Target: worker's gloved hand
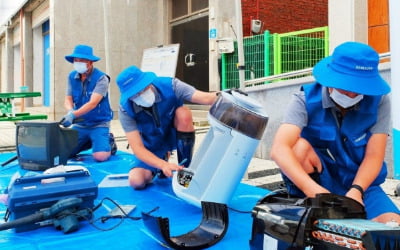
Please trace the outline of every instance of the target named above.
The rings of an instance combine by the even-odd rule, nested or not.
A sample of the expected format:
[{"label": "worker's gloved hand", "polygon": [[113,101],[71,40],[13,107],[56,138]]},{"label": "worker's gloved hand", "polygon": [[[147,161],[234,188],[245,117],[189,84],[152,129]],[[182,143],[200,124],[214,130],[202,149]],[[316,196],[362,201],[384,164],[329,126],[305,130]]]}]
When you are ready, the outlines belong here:
[{"label": "worker's gloved hand", "polygon": [[72,125],[73,123],[73,119],[74,121],[75,116],[72,111],[72,110],[70,111],[61,119],[60,124],[65,127],[68,127]]}]

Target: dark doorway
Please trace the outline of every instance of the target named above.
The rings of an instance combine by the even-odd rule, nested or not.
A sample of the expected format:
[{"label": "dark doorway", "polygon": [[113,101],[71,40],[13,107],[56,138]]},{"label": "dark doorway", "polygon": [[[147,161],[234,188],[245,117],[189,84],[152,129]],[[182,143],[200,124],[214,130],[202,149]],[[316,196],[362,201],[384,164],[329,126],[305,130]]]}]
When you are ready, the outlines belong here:
[{"label": "dark doorway", "polygon": [[208,51],[208,15],[200,18],[183,23],[172,26],[172,43],[180,43],[180,49],[176,72],[176,77],[202,91],[209,91],[209,74]]}]

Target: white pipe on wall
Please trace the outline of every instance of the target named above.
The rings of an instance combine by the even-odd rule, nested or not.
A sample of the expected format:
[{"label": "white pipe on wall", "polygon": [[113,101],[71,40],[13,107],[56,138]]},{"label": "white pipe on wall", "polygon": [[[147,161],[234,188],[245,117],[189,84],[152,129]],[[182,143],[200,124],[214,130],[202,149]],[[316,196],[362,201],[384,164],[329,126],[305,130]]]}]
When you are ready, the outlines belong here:
[{"label": "white pipe on wall", "polygon": [[235,3],[236,26],[237,34],[238,57],[238,63],[237,67],[238,67],[239,76],[240,90],[244,90],[245,86],[244,82],[245,78],[244,58],[243,41],[243,30],[242,17],[241,0],[236,0]]},{"label": "white pipe on wall", "polygon": [[[24,36],[25,28],[24,15],[24,11],[22,7],[20,10],[20,17],[19,15],[20,23],[20,69],[20,73],[21,77],[20,88],[25,85],[25,50],[24,46],[25,40],[24,42],[25,37]],[[20,111],[23,112],[24,112],[25,104],[24,98],[21,98],[21,104]]]}]

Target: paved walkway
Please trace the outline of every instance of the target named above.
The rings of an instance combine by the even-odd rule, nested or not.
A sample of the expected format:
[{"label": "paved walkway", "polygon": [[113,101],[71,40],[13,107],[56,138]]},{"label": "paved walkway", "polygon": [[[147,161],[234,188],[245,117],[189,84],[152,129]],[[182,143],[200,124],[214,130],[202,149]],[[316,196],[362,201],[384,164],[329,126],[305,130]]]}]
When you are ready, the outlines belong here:
[{"label": "paved walkway", "polygon": [[[249,163],[248,170],[242,181],[250,185],[266,188],[271,190],[277,188],[282,181],[277,165],[273,161],[257,158],[252,158],[251,162]],[[11,151],[15,151],[15,124],[12,122],[0,122],[0,152]],[[123,129],[122,129],[118,120],[113,120],[111,123],[111,129],[116,139],[118,150],[132,152],[131,149],[127,149],[127,143]],[[382,186],[386,192],[400,208],[400,196],[395,196],[394,191],[400,182],[400,180],[386,179],[386,182]],[[201,143],[208,130],[208,126],[196,126],[196,133],[195,152]],[[173,161],[177,161],[174,154],[171,159]]]}]

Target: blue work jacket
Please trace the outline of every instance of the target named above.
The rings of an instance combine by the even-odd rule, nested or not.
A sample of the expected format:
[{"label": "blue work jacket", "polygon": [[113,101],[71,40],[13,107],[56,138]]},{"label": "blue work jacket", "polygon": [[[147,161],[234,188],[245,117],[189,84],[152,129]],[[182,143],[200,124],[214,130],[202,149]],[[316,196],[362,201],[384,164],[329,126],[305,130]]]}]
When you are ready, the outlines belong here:
[{"label": "blue work jacket", "polygon": [[[330,176],[347,188],[351,186],[360,165],[364,158],[368,141],[371,136],[370,128],[376,123],[378,115],[378,107],[382,96],[365,96],[356,107],[348,111],[340,124],[336,119],[331,108],[323,108],[322,103],[322,86],[317,83],[307,85],[303,85],[303,89],[305,93],[306,107],[308,115],[308,124],[302,131],[301,136],[309,141],[323,162],[325,169],[330,172]],[[384,161],[380,173],[371,185],[378,185],[384,182],[387,174],[387,169],[386,164]]]},{"label": "blue work jacket", "polygon": [[144,145],[147,149],[161,158],[164,158],[166,153],[176,148],[176,130],[174,126],[174,122],[175,112],[177,108],[183,105],[183,101],[179,100],[174,93],[172,86],[172,78],[168,77],[158,77],[153,81],[152,85],[156,88],[160,98],[160,100],[154,103],[152,107],[147,109],[146,108],[138,109],[139,111],[136,113],[133,107],[134,103],[129,100],[122,108],[126,111],[128,115],[136,121],[138,129],[141,135]]},{"label": "blue work jacket", "polygon": [[[98,81],[105,73],[95,68],[94,68],[90,76],[82,83],[80,79],[75,77],[77,73],[76,71],[72,71],[69,75],[69,80],[71,84],[73,102],[74,104],[74,109],[78,109],[88,102]],[[89,127],[95,126],[102,123],[112,120],[113,116],[113,112],[110,106],[108,92],[107,95],[103,97],[96,107],[87,113],[80,117],[80,121],[75,123],[82,126]]]}]

